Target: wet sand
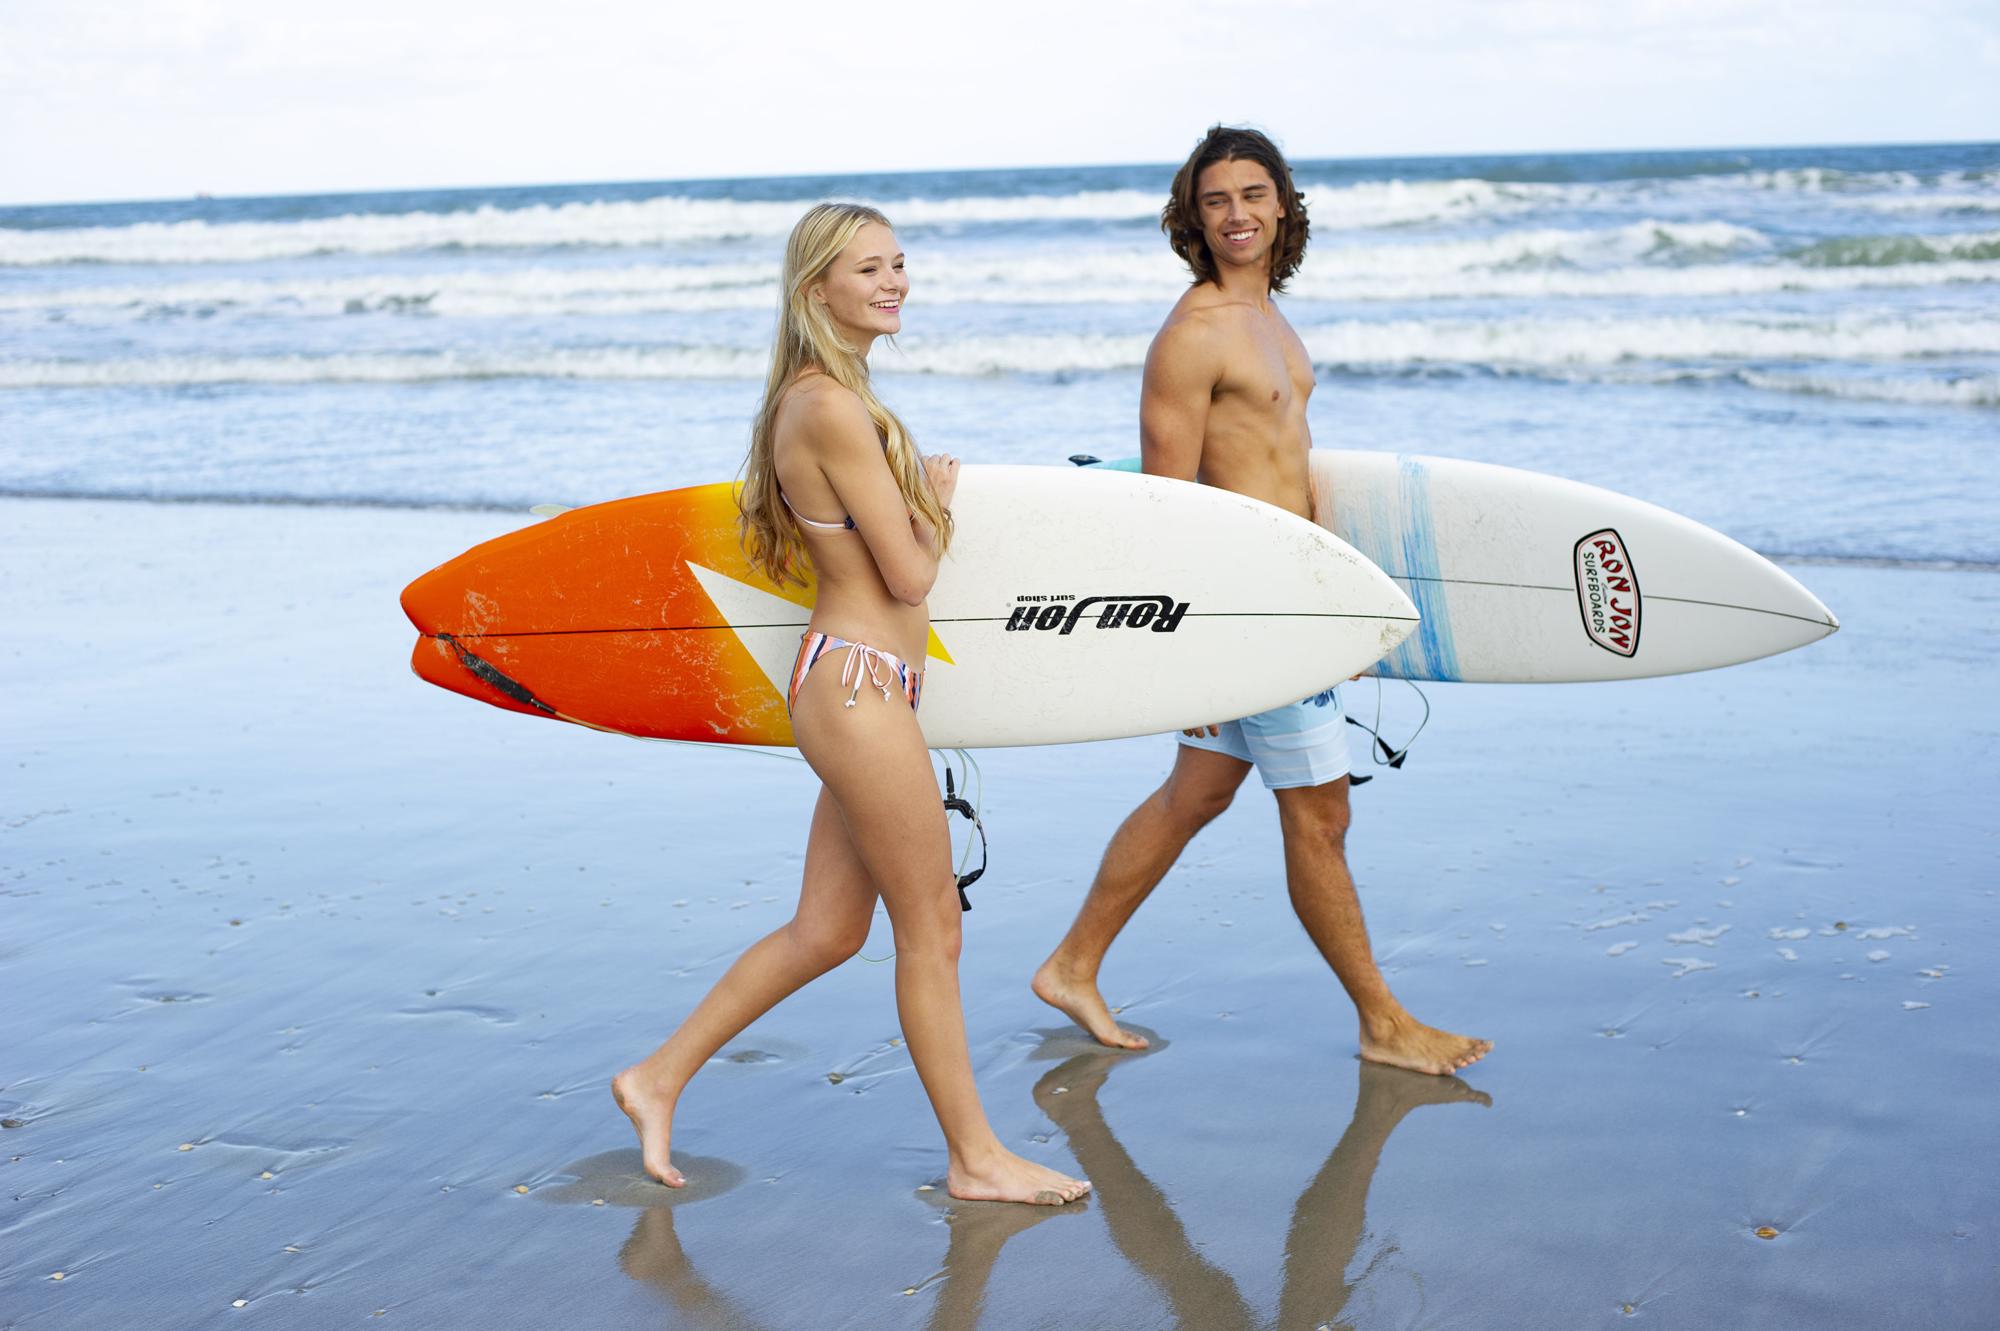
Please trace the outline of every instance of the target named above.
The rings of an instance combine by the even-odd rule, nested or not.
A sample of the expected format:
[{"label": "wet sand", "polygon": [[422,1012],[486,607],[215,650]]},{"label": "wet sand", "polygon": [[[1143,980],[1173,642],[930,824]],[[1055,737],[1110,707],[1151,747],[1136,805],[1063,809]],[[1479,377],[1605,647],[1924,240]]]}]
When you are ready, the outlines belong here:
[{"label": "wet sand", "polygon": [[[1109,959],[1106,995],[1158,1043],[1144,1055],[1101,1053],[1029,994],[1026,981],[1068,922],[1109,831],[1171,761],[1168,740],[981,754],[994,865],[976,889],[963,968],[973,1055],[994,1126],[1015,1149],[1094,1179],[1092,1199],[1057,1211],[955,1203],[941,1194],[944,1152],[897,1034],[889,965],[855,960],[761,1021],[697,1080],[680,1105],[683,1194],[648,1183],[606,1080],[660,1039],[744,944],[788,915],[814,783],[803,766],[749,754],[632,743],[486,709],[415,682],[395,593],[410,576],[512,521],[458,513],[0,500],[7,769],[0,820],[0,1326],[325,1327],[1399,1327],[1991,1325],[2000,1288],[1993,1012],[2000,1009],[2000,762],[2000,574],[1822,565],[1797,569],[1848,627],[1806,651],[1718,673],[1613,686],[1428,689],[1434,716],[1405,767],[1358,789],[1351,853],[1384,967],[1419,1016],[1498,1043],[1461,1081],[1360,1066],[1350,1009],[1289,914],[1269,797],[1254,786],[1197,842]],[[1392,735],[1414,724],[1412,695],[1386,692]]]}]

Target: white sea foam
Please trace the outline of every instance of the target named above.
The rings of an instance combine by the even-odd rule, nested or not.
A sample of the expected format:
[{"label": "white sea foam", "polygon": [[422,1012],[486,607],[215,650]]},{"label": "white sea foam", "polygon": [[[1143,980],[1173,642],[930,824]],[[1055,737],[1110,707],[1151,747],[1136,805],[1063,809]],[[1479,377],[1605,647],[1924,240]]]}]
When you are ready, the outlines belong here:
[{"label": "white sea foam", "polygon": [[[330,254],[378,254],[443,249],[658,246],[786,235],[812,200],[746,201],[665,196],[641,201],[603,201],[501,208],[489,205],[457,212],[363,213],[297,221],[211,223],[197,220],[112,227],[0,231],[0,266],[99,263],[177,264],[256,261]],[[1157,216],[1161,200],[1149,192],[1104,189],[1065,195],[916,199],[880,205],[897,224],[908,225],[1064,220],[1120,221]]]},{"label": "white sea foam", "polygon": [[[1731,361],[1902,361],[1948,355],[2000,356],[2000,318],[1911,318],[1896,314],[1858,312],[1817,319],[1740,316],[1562,319],[1344,321],[1303,327],[1300,332],[1317,366],[1372,371],[1451,366],[1640,383],[1725,377],[1770,390],[1955,405],[1993,405],[2000,376],[1879,378],[1727,365]],[[484,352],[383,352],[336,355],[198,356],[0,362],[0,388],[232,383],[397,382],[515,377],[649,379],[757,377],[767,366],[762,347],[700,346],[567,348]],[[880,371],[962,376],[1081,373],[1137,369],[1143,362],[1150,334],[1053,334],[927,339],[915,334],[875,360]]]},{"label": "white sea foam", "polygon": [[0,387],[167,387],[236,384],[398,383],[517,378],[594,379],[660,379],[749,378],[761,375],[768,364],[765,352],[727,348],[604,348],[482,354],[444,352],[224,357],[168,356],[134,359],[0,363]]},{"label": "white sea foam", "polygon": [[[139,223],[128,226],[0,230],[0,267],[78,263],[159,264],[243,262],[337,254],[381,254],[442,249],[465,250],[567,247],[650,247],[784,236],[811,199],[737,200],[665,195],[649,199],[481,207],[450,212],[366,213],[283,221]],[[2000,188],[1983,177],[1960,174],[1929,182],[1904,172],[1854,173],[1798,168],[1660,180],[1577,183],[1497,182],[1472,178],[1435,181],[1388,180],[1308,187],[1303,193],[1316,232],[1327,233],[1504,217],[1548,209],[1635,207],[1749,193],[1790,193],[1832,197],[1842,204],[1897,212],[2000,213]],[[1161,190],[1105,189],[1053,194],[904,199],[879,205],[901,227],[1058,222],[1144,222],[1157,218],[1165,196]]]},{"label": "white sea foam", "polygon": [[1770,391],[1861,401],[1922,405],[1982,407],[2000,407],[2000,374],[1967,374],[1941,378],[1883,378],[1855,376],[1796,374],[1743,370],[1735,376],[1747,386]]},{"label": "white sea foam", "polygon": [[[1768,236],[1730,223],[1675,223],[1647,220],[1611,229],[1524,229],[1469,241],[1329,246],[1315,251],[1290,288],[1293,298],[1343,302],[1488,298],[1663,298],[1901,288],[2000,282],[2000,231],[1915,239],[1856,237],[1814,245],[1804,257],[1776,255]],[[219,313],[297,316],[380,313],[482,318],[552,315],[580,317],[776,308],[775,263],[733,262],[520,267],[322,277],[307,275],[127,283],[103,281],[0,293],[0,310],[132,318],[211,317]],[[943,250],[912,265],[915,304],[1168,304],[1186,281],[1185,270],[1162,244],[1055,255]],[[1872,265],[1868,257],[1904,254],[1913,262]]]},{"label": "white sea foam", "polygon": [[1893,196],[1857,201],[1871,210],[1901,214],[1935,212],[1950,215],[1977,214],[2000,214],[2000,192],[1985,193],[1925,194],[1898,197]]},{"label": "white sea foam", "polygon": [[1822,318],[1740,315],[1504,320],[1433,320],[1347,321],[1301,330],[1316,364],[1339,366],[1415,365],[1429,363],[1556,366],[1609,365],[1632,361],[1799,360],[1893,360],[1927,356],[2000,354],[2000,319],[1964,317],[1911,318],[1900,314],[1849,312]]}]

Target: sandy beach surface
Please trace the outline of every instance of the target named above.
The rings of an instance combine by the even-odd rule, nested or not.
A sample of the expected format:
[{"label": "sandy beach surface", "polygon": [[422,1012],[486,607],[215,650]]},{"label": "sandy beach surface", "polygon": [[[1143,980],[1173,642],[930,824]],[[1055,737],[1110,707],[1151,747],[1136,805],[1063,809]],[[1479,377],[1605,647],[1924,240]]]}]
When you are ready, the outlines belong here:
[{"label": "sandy beach surface", "polygon": [[[1142,1056],[1101,1052],[1028,992],[1028,977],[1069,922],[1108,834],[1170,763],[1167,739],[981,754],[993,866],[976,889],[963,967],[970,1037],[985,1105],[1011,1147],[1094,1179],[1090,1200],[1057,1210],[954,1203],[941,1192],[945,1153],[897,1033],[889,964],[857,959],[773,1012],[721,1055],[683,1098],[676,1140],[689,1189],[649,1184],[606,1080],[661,1039],[742,947],[790,913],[814,781],[804,766],[753,754],[634,743],[487,709],[416,682],[396,593],[411,576],[516,521],[490,512],[0,500],[6,747],[0,861],[0,1327],[1193,1327],[1989,1327],[2000,1295],[2000,1061],[1989,1027],[1999,1002],[2000,574],[1811,564],[1793,570],[1843,617],[1844,631],[1802,652],[1716,673],[1612,686],[1429,688],[1432,719],[1404,768],[1357,790],[1351,854],[1384,967],[1420,1017],[1497,1042],[1461,1082],[1361,1066],[1350,1009],[1288,910],[1270,799],[1254,783],[1190,851],[1109,958],[1105,992],[1158,1046]],[[1396,685],[1382,695],[1392,737],[1415,726],[1416,696]]]}]

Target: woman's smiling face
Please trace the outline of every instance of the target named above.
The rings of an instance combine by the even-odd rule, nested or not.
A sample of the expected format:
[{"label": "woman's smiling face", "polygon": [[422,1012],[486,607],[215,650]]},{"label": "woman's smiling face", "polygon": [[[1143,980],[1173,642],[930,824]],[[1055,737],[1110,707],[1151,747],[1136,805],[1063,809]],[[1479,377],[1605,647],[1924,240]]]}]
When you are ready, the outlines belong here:
[{"label": "woman's smiling face", "polygon": [[863,225],[814,286],[812,296],[822,302],[845,337],[864,352],[877,336],[892,335],[900,331],[900,311],[910,285],[905,269],[905,260],[892,230],[887,225],[871,222]]}]

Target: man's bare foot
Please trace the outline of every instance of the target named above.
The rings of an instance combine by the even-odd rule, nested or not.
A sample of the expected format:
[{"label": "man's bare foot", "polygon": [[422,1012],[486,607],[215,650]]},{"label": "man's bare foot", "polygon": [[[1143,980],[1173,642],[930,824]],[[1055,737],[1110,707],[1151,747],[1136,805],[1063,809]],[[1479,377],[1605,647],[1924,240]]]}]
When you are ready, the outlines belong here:
[{"label": "man's bare foot", "polygon": [[954,1158],[947,1172],[947,1191],[952,1197],[964,1200],[1004,1201],[1056,1206],[1078,1200],[1091,1190],[1089,1181],[1072,1178],[1003,1150],[976,1164],[962,1164]]},{"label": "man's bare foot", "polygon": [[670,1131],[677,1095],[651,1082],[636,1065],[617,1075],[610,1084],[614,1099],[631,1121],[639,1137],[645,1171],[668,1187],[683,1187],[687,1179],[671,1164],[669,1148]]},{"label": "man's bare foot", "polygon": [[1490,1041],[1458,1035],[1432,1028],[1404,1014],[1396,1018],[1372,1025],[1363,1023],[1360,1042],[1362,1059],[1423,1073],[1442,1076],[1453,1074],[1484,1057],[1493,1047]]},{"label": "man's bare foot", "polygon": [[1100,1043],[1113,1048],[1136,1050],[1148,1048],[1147,1038],[1119,1028],[1093,980],[1072,977],[1059,963],[1058,958],[1051,956],[1035,974],[1031,987],[1036,996],[1062,1012]]}]

